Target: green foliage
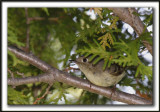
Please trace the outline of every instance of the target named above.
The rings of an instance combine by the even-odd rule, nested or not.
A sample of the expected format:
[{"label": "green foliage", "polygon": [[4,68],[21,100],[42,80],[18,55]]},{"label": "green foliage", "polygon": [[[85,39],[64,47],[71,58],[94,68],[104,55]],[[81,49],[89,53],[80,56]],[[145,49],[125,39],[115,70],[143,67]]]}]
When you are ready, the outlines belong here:
[{"label": "green foliage", "polygon": [[[142,43],[142,41],[146,41],[153,45],[150,36],[153,32],[144,32],[138,39],[135,33],[131,34],[126,30],[122,32],[123,25],[124,23],[118,19],[118,17],[112,15],[112,11],[111,11],[106,8],[94,8],[95,13],[97,14],[95,20],[92,19],[85,13],[91,9],[87,8],[28,8],[28,17],[31,18],[41,17],[43,20],[31,20],[27,26],[25,10],[24,8],[8,8],[8,33],[8,45],[14,45],[25,50],[27,34],[27,29],[29,29],[29,51],[35,55],[42,60],[55,67],[62,70],[68,66],[69,66],[68,60],[74,58],[75,60],[75,55],[71,57],[71,54],[75,54],[74,50],[86,57],[90,56],[89,61],[93,61],[93,65],[94,64],[103,59],[105,62],[103,68],[104,69],[114,63],[116,63],[121,66],[126,67],[126,72],[128,77],[125,77],[119,84],[122,86],[131,86],[134,90],[140,89],[143,93],[147,93],[151,94],[152,90],[152,66],[148,66],[149,62],[140,55],[140,51],[144,51],[145,47]],[[37,104],[105,104],[110,100],[102,96],[92,93],[83,90],[82,94],[78,88],[74,88],[68,85],[57,82],[53,84],[50,90],[51,95],[50,93],[44,98],[40,100]],[[29,84],[18,86],[14,89],[8,86],[8,104],[32,104],[37,98],[42,96],[45,92],[49,84],[38,83],[34,84]],[[25,77],[36,76],[42,73],[42,71],[24,61],[19,59],[14,55],[8,51],[8,67],[13,73],[15,77],[20,78],[22,77],[17,72],[23,73]],[[144,12],[144,14],[137,15],[145,17],[143,21],[147,27],[153,24],[153,12],[151,13]],[[67,95],[71,95],[76,92],[80,94],[77,98],[73,99],[69,99]],[[145,79],[148,78],[148,88],[143,84],[143,80],[147,80]],[[140,84],[134,83],[137,78]],[[76,73],[72,72],[73,75],[77,75]],[[11,77],[11,74],[8,74],[8,77]],[[68,92],[68,89],[71,89],[71,92]],[[84,76],[79,76],[84,79]],[[139,88],[136,88],[138,84]],[[35,97],[35,93],[37,94]]]},{"label": "green foliage", "polygon": [[8,51],[9,59],[11,57],[13,61],[11,64],[14,66],[16,66],[18,64],[24,65],[25,66],[29,64],[21,60],[17,59],[17,58],[12,52]]},{"label": "green foliage", "polygon": [[142,79],[143,81],[146,74],[147,76],[149,79],[150,80],[152,80],[152,66],[145,66],[144,64],[140,64],[137,68],[137,70],[135,76],[138,76],[138,74],[142,74]]},{"label": "green foliage", "polygon": [[[24,37],[22,37],[23,32],[24,31],[17,28],[21,27],[19,23],[17,21],[16,23],[15,17],[16,19],[15,14],[13,15],[9,13],[14,13],[12,12],[13,10],[16,14],[16,9],[14,9],[10,11],[10,7],[9,10],[8,13],[9,11],[8,18],[8,24],[7,22],[8,28],[7,27],[8,31],[8,34],[7,32],[8,36],[8,42],[12,44],[14,44],[19,47],[24,46],[26,45],[20,40]],[[20,12],[19,12],[20,14],[22,13]],[[24,24],[24,22],[21,23]]]},{"label": "green foliage", "polygon": [[94,8],[94,12],[98,14],[99,15],[101,19],[103,19],[102,14],[101,16],[102,10],[102,8]]},{"label": "green foliage", "polygon": [[24,95],[23,92],[21,92],[17,91],[9,86],[8,89],[8,100],[9,98],[8,103],[9,105],[14,104],[28,104],[29,103],[28,100],[28,96]]},{"label": "green foliage", "polygon": [[[147,40],[152,46],[152,40],[150,36],[150,32],[144,32],[138,39],[132,40],[130,37],[128,40],[122,39],[124,40],[120,39],[118,40],[120,41],[114,42],[114,46],[112,47],[112,51],[107,51],[103,50],[97,42],[96,41],[97,46],[96,47],[90,44],[87,44],[90,46],[87,48],[85,47],[82,49],[77,50],[77,53],[80,53],[86,57],[90,55],[92,55],[89,59],[89,61],[92,61],[95,57],[100,56],[94,60],[93,63],[94,64],[95,64],[102,59],[106,60],[105,61],[103,69],[108,65],[109,67],[112,63],[116,63],[120,65],[121,66],[125,67],[136,66],[137,68],[135,76],[136,76],[139,74],[143,75],[142,76],[142,79],[143,81],[145,76],[147,76],[151,82],[152,78],[152,67],[150,66],[144,65],[139,58],[138,53],[140,50],[141,40]],[[104,41],[108,38],[104,38],[104,36],[102,36],[98,38],[98,40],[102,39],[102,41],[99,43],[103,45],[102,46],[104,49],[106,45],[107,46],[110,48],[111,48],[108,43],[104,43],[103,41]]]},{"label": "green foliage", "polygon": [[[127,66],[137,66],[140,61],[138,58],[139,44],[140,46],[139,39],[134,40],[130,41],[132,42],[126,43],[122,40],[120,38],[120,42],[115,42],[115,44],[114,48],[120,51],[121,52],[119,56],[121,56],[117,59],[113,59],[112,61],[114,61],[114,62],[119,64],[120,65],[124,67]],[[124,54],[125,52],[125,56]]]},{"label": "green foliage", "polygon": [[100,44],[102,44],[102,47],[105,49],[106,46],[110,48],[112,47],[107,43],[107,39],[109,41],[112,46],[113,44],[113,40],[110,33],[106,33],[106,34],[98,38],[98,40],[101,40]]},{"label": "green foliage", "polygon": [[15,44],[20,47],[20,46],[24,46],[25,44],[19,41],[18,42],[18,37],[16,33],[14,32],[20,33],[20,32],[16,30],[13,26],[10,25],[10,23],[8,23],[8,40],[11,44]]},{"label": "green foliage", "polygon": [[81,96],[79,101],[77,101],[77,104],[84,104],[88,105],[89,104],[93,105],[102,104],[106,104],[107,101],[111,101],[109,99],[105,97],[94,93],[89,93],[91,92],[84,91]]},{"label": "green foliage", "polygon": [[53,94],[52,95],[48,95],[47,99],[45,103],[48,104],[58,104],[59,101],[63,101],[61,100],[64,99],[64,104],[72,104],[71,101],[68,100],[66,96],[67,92],[66,90],[71,87],[69,86],[68,85],[57,82],[55,82],[53,86],[54,88]]},{"label": "green foliage", "polygon": [[[105,68],[108,62],[108,68],[112,63],[116,63],[120,65],[121,66],[125,67],[134,66],[138,66],[137,69],[135,76],[139,75],[137,74],[142,74],[142,79],[144,79],[144,76],[147,75],[150,81],[151,79],[152,81],[152,67],[145,66],[140,60],[138,57],[138,53],[140,46],[140,41],[139,39],[133,40],[129,41],[131,42],[126,43],[122,40],[120,39],[119,38],[120,42],[115,42],[114,47],[115,52],[108,52],[103,49],[96,41],[96,43],[98,47],[95,47],[89,44],[90,48],[86,48],[77,50],[77,52],[79,52],[86,57],[89,57],[87,56],[92,55],[89,59],[89,61],[92,61],[95,57],[99,56],[93,62],[94,65],[102,59],[106,60],[105,61],[103,69],[105,69]],[[111,60],[111,56],[113,57]]]},{"label": "green foliage", "polygon": [[146,18],[143,22],[147,25],[145,26],[149,26],[153,24],[150,22],[154,22],[152,21],[153,19],[153,15],[151,13],[150,15],[146,15]]},{"label": "green foliage", "polygon": [[152,37],[150,35],[153,33],[151,32],[145,32],[141,34],[139,38],[140,38],[142,42],[144,40],[147,41],[151,46],[152,44]]},{"label": "green foliage", "polygon": [[42,8],[42,9],[49,17],[49,13],[47,8]]}]

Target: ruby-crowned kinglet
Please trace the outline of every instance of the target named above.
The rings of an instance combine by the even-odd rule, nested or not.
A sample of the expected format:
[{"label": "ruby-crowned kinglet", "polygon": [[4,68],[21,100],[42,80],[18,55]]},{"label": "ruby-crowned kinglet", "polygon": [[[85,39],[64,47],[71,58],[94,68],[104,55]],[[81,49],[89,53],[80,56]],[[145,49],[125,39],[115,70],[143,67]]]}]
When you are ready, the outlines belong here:
[{"label": "ruby-crowned kinglet", "polygon": [[89,63],[88,58],[83,57],[80,57],[78,58],[77,58],[75,62],[83,73],[84,73],[88,80],[92,83],[96,85],[106,87],[114,85],[118,83],[125,75],[125,73],[124,68],[123,68],[116,64],[112,64],[110,67],[106,67],[105,70],[103,70],[104,60],[99,61],[97,64],[93,65],[92,62],[94,61],[90,62]]}]

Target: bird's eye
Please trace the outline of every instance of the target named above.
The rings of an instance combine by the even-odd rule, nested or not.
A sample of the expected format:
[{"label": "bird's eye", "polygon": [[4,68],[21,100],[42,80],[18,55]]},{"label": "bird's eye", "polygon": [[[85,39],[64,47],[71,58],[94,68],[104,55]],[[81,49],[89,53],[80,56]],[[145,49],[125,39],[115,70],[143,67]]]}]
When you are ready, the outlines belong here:
[{"label": "bird's eye", "polygon": [[89,60],[87,58],[83,58],[83,62],[87,62]]}]

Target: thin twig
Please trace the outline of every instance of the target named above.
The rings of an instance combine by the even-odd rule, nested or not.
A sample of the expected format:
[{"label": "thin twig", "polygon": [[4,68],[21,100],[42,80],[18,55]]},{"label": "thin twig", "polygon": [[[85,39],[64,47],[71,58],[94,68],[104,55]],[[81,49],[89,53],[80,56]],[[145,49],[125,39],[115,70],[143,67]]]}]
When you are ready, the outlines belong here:
[{"label": "thin twig", "polygon": [[58,19],[59,18],[49,17],[51,18],[38,17],[31,17],[27,19],[30,21],[28,22],[32,21],[36,21],[47,20],[48,19],[50,21],[56,21],[57,23]]},{"label": "thin twig", "polygon": [[26,52],[29,52],[29,39],[30,41],[29,37],[30,29],[29,25],[30,21],[29,23],[28,11],[28,8],[25,8],[26,22],[27,26],[26,37],[26,50],[25,48]]},{"label": "thin twig", "polygon": [[42,97],[36,99],[34,103],[32,104],[37,104],[38,101],[42,99],[49,93],[49,89],[52,87],[53,83],[51,84],[49,84],[49,85],[45,92],[42,96]]},{"label": "thin twig", "polygon": [[[8,71],[11,75],[12,79],[14,79],[14,74],[8,67]],[[11,86],[14,88],[16,88],[16,86],[14,85]]]},{"label": "thin twig", "polygon": [[14,79],[14,74],[8,67],[8,72],[10,73],[12,78]]},{"label": "thin twig", "polygon": [[24,78],[25,78],[25,77],[24,73],[21,73],[17,71],[16,73]]}]

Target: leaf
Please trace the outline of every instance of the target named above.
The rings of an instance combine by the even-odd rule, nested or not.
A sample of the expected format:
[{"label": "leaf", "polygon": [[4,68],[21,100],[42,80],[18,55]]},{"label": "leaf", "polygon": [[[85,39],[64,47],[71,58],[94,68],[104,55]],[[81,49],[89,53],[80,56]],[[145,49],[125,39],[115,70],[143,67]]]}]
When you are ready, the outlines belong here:
[{"label": "leaf", "polygon": [[91,54],[89,53],[87,53],[83,56],[86,57],[87,57]]},{"label": "leaf", "polygon": [[[114,42],[111,35],[109,34],[111,33],[106,33],[106,34],[98,38],[98,40],[101,40],[100,45],[101,43],[101,46],[105,49],[106,46],[110,48],[111,48],[111,46],[109,46],[114,44]],[[108,44],[110,43],[110,45]],[[109,43],[108,42],[109,40]]]},{"label": "leaf", "polygon": [[93,62],[94,65],[102,59],[102,57],[97,57]]},{"label": "leaf", "polygon": [[140,16],[140,14],[136,12],[131,13],[135,15],[137,16]]},{"label": "leaf", "polygon": [[89,62],[90,62],[98,55],[96,54],[95,54],[90,57],[89,58]]},{"label": "leaf", "polygon": [[10,103],[8,104],[28,104],[28,100],[27,102],[28,97],[26,96],[21,92],[17,91],[14,89],[10,87],[8,87],[8,99]]},{"label": "leaf", "polygon": [[18,36],[17,36],[19,32],[16,30],[17,29],[13,27],[15,26],[11,26],[10,22],[8,22],[8,42],[13,43],[11,44],[15,44],[19,47],[23,47],[26,45],[18,40]]},{"label": "leaf", "polygon": [[[95,64],[102,59],[106,59],[105,60],[109,59],[110,55],[110,53],[105,51],[98,43],[94,38],[94,42],[95,42],[97,46],[96,47],[90,44],[88,45],[91,47],[87,48],[85,47],[84,49],[80,49],[75,52],[83,54],[87,53],[87,55],[92,55],[89,57],[89,61],[91,61],[95,58],[97,59],[94,60],[93,64]],[[97,56],[99,58],[96,58]]]},{"label": "leaf", "polygon": [[42,8],[42,9],[49,17],[49,13],[47,8]]},{"label": "leaf", "polygon": [[105,70],[106,67],[109,60],[110,59],[105,59],[107,60],[104,60],[103,70]]},{"label": "leaf", "polygon": [[102,14],[101,16],[102,8],[93,8],[95,13],[96,13],[101,17],[99,18],[103,19]]},{"label": "leaf", "polygon": [[18,64],[26,66],[27,64],[28,66],[28,63],[23,61],[19,59],[10,51],[8,51],[8,55],[12,57],[13,61],[13,64],[12,64],[14,67]]}]

